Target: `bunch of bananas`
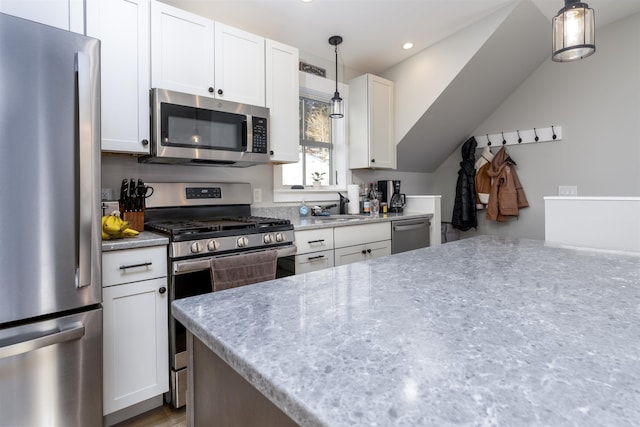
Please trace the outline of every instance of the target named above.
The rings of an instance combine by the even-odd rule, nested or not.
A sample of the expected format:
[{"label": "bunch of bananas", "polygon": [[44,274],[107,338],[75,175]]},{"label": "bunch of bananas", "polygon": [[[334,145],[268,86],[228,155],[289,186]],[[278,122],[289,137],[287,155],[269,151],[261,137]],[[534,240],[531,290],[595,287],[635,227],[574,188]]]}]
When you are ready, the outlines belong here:
[{"label": "bunch of bananas", "polygon": [[115,211],[110,214],[102,217],[102,239],[107,240],[120,238],[137,236],[140,233],[136,230],[129,228],[129,222],[122,219],[119,211]]}]

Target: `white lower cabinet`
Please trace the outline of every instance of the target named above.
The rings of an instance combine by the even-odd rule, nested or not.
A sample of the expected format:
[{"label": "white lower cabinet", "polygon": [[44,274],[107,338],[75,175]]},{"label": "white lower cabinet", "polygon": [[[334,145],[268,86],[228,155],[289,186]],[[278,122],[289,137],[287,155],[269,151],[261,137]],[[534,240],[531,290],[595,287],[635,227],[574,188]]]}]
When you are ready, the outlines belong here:
[{"label": "white lower cabinet", "polygon": [[[168,345],[168,301],[165,247],[123,250],[103,253],[103,283],[108,285],[103,288],[104,329],[103,334],[103,369],[104,383],[103,412],[107,415],[167,392],[169,388]],[[120,284],[114,277],[120,277]],[[128,281],[137,278],[144,280]]]},{"label": "white lower cabinet", "polygon": [[335,266],[339,266],[369,259],[373,259],[389,255],[391,254],[391,240],[386,240],[384,241],[376,242],[364,245],[358,245],[341,248],[336,248],[335,251],[334,260]]},{"label": "white lower cabinet", "polygon": [[324,228],[320,229],[296,231],[294,233],[297,250],[295,257],[295,273],[300,274],[318,270],[334,266],[333,247],[334,232],[332,228]]},{"label": "white lower cabinet", "polygon": [[295,231],[295,242],[298,249],[295,258],[295,273],[299,274],[370,259],[374,259],[391,254],[391,222],[378,222],[375,223],[307,230]]}]

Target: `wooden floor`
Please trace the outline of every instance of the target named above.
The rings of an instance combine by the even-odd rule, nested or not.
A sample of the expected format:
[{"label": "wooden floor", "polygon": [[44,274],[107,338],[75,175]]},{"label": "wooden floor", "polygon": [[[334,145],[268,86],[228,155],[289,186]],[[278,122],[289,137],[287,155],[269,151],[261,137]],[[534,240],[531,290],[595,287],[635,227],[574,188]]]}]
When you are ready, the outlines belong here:
[{"label": "wooden floor", "polygon": [[166,404],[162,406],[115,425],[114,427],[187,427],[186,414],[186,406],[176,410],[169,405]]}]

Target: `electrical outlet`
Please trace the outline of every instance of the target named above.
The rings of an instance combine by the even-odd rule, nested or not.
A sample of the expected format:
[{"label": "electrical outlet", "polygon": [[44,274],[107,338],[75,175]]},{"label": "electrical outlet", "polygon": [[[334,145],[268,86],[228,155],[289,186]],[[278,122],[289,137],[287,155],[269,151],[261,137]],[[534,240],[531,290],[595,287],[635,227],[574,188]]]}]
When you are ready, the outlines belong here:
[{"label": "electrical outlet", "polygon": [[562,185],[558,187],[558,194],[559,196],[570,197],[576,197],[578,194],[578,187],[576,186],[562,186]]},{"label": "electrical outlet", "polygon": [[101,191],[101,199],[102,201],[109,200],[113,200],[113,193],[112,188],[102,188]]},{"label": "electrical outlet", "polygon": [[262,202],[262,192],[261,188],[255,188],[253,191],[253,201],[254,203],[258,203]]}]

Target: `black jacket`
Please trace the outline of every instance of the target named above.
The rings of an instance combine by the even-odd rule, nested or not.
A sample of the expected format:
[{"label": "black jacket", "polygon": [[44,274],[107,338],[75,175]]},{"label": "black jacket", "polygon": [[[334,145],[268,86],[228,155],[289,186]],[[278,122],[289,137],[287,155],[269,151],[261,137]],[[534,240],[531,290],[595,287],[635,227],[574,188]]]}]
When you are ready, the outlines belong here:
[{"label": "black jacket", "polygon": [[475,138],[471,136],[463,145],[461,150],[462,154],[462,162],[459,163],[461,167],[458,173],[455,200],[452,218],[452,224],[454,228],[464,231],[466,231],[472,228],[477,228],[477,220],[475,200],[476,196],[474,179],[475,177],[475,152],[477,145]]}]

